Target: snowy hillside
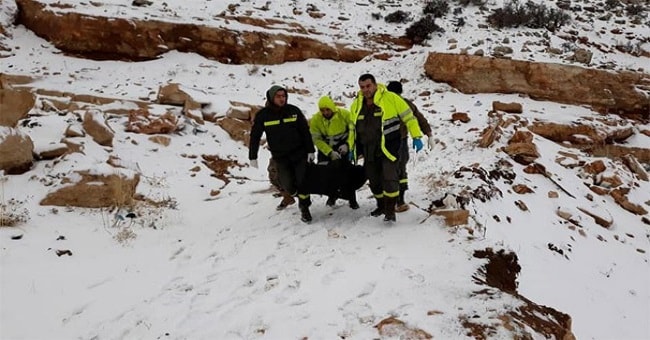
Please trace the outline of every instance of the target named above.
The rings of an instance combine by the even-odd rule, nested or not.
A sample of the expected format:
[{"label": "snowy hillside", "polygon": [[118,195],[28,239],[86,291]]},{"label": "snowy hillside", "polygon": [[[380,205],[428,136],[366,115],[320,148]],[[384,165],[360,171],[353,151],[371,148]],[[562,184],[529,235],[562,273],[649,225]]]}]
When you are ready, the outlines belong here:
[{"label": "snowy hillside", "polygon": [[[625,13],[627,2],[606,10],[606,2],[573,1],[572,21],[557,32],[526,28],[497,30],[486,26],[486,15],[506,2],[490,0],[484,8],[452,4],[450,13],[436,21],[443,29],[420,45],[389,50],[389,58],[376,57],[384,51],[364,35],[400,36],[421,14],[425,1],[239,1],[156,1],[137,7],[129,1],[37,1],[55,11],[105,17],[197,23],[239,31],[263,30],[226,17],[230,16],[275,19],[302,25],[317,40],[373,50],[372,54],[355,63],[316,59],[272,65],[224,64],[200,55],[172,50],[148,61],[91,60],[68,55],[21,25],[10,24],[20,1],[0,0],[2,90],[25,89],[35,94],[34,108],[11,129],[0,126],[0,142],[17,133],[29,136],[38,155],[68,142],[80,148],[51,159],[35,160],[28,172],[0,176],[2,219],[16,222],[0,227],[0,339],[503,339],[522,338],[633,339],[650,339],[650,182],[642,178],[650,166],[650,121],[600,113],[589,107],[539,101],[520,94],[466,94],[426,77],[423,66],[430,51],[493,55],[495,46],[511,46],[510,59],[578,65],[569,58],[579,46],[594,53],[586,68],[635,71],[647,75],[650,30],[647,5],[639,23]],[[260,150],[260,170],[248,166],[248,148],[217,122],[243,105],[263,105],[265,91],[274,83],[290,88],[289,101],[310,116],[317,111],[317,101],[325,93],[348,108],[358,88],[357,77],[369,71],[381,82],[404,80],[404,97],[412,99],[432,126],[436,147],[412,154],[408,165],[410,210],[397,214],[397,223],[389,224],[369,215],[375,204],[367,185],[357,192],[360,209],[352,210],[341,200],[334,209],[325,205],[326,197],[312,196],[312,224],[301,223],[297,203],[280,212],[275,209],[280,200],[267,179],[268,149]],[[111,208],[88,208],[39,204],[46,196],[81,178],[80,172],[138,179],[134,203]],[[144,110],[157,117],[169,113],[178,118],[177,131],[150,135],[131,131],[129,112]],[[201,105],[195,118],[181,106],[159,103],[159,88],[174,83]],[[469,211],[467,223],[452,226],[432,211],[445,194],[459,198],[451,208]],[[610,145],[637,149],[637,172],[618,154],[597,155],[586,148],[600,137]],[[114,134],[110,145],[101,145],[89,134],[84,115],[99,115]],[[527,166],[503,149],[523,135],[539,154]],[[571,141],[553,141],[538,124],[549,123],[590,127],[570,134]],[[383,17],[399,9],[412,13],[413,20],[402,24],[387,24]],[[493,110],[493,102],[522,104],[522,113]],[[490,126],[501,135],[486,146],[479,145]],[[566,35],[582,36],[589,44],[571,42]],[[109,102],[82,100],[80,96],[115,99]],[[452,119],[454,113],[466,113],[466,122]]]}]

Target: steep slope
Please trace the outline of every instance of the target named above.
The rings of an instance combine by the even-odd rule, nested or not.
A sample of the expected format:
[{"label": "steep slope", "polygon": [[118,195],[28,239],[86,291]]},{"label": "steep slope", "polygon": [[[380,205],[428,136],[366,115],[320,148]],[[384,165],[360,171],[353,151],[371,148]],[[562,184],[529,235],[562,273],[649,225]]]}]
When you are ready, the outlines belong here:
[{"label": "steep slope", "polygon": [[[321,59],[264,66],[222,64],[192,53],[167,52],[157,59],[137,63],[87,60],[62,55],[61,51],[22,27],[10,27],[10,55],[2,60],[2,72],[33,76],[35,80],[26,84],[3,80],[10,87],[36,92],[36,105],[15,128],[33,138],[36,151],[50,150],[65,139],[75,145],[64,156],[39,160],[24,174],[3,176],[3,210],[23,217],[18,227],[0,229],[2,271],[1,336],[5,338],[354,338],[551,338],[641,339],[650,336],[647,326],[650,279],[648,215],[650,186],[642,174],[648,170],[649,123],[644,118],[605,116],[584,107],[533,100],[516,94],[463,94],[423,75],[428,49],[417,46],[404,52],[392,51],[390,59],[368,58],[354,64]],[[358,192],[361,209],[354,211],[340,205],[333,210],[324,206],[325,198],[314,197],[314,224],[300,224],[295,207],[277,213],[265,172],[247,168],[246,147],[213,121],[234,113],[242,104],[261,105],[264,91],[275,82],[290,88],[290,100],[309,115],[324,92],[347,105],[357,89],[356,78],[364,72],[372,72],[382,81],[405,79],[405,96],[414,99],[434,127],[435,149],[410,156],[411,208],[392,227],[366,215],[373,205],[367,187]],[[38,205],[46,194],[68,186],[78,170],[92,170],[98,174],[134,172],[141,176],[134,207],[95,209]],[[342,40],[351,40],[367,28],[394,35],[400,29],[368,17],[375,7],[344,2],[314,4],[325,17],[298,14],[288,5],[241,2],[234,11],[269,18],[283,13],[300,17],[304,25],[325,33],[330,19],[343,12],[353,19],[339,29]],[[71,6],[64,2],[42,1],[58,11],[125,18],[166,14],[165,21],[179,22],[208,20],[226,4],[170,2],[135,8],[112,1]],[[468,222],[447,228],[443,218],[432,214],[435,203],[446,195],[471,214]],[[98,113],[113,133],[111,146],[100,146],[81,122],[88,111]],[[145,110],[152,119],[173,116],[173,129],[148,135],[133,131],[131,123]],[[594,66],[614,60],[629,60],[616,67],[637,69],[646,59],[594,50]],[[160,103],[159,87],[177,82],[192,99],[171,105]],[[512,33],[484,29],[470,37],[469,30],[451,33],[463,46],[487,33],[493,43]],[[385,8],[417,10],[415,0]],[[539,60],[570,63],[551,54],[541,54]],[[449,47],[435,38],[431,48],[445,50]],[[496,101],[521,107],[513,112]],[[262,151],[261,164],[268,162],[268,153]],[[242,27],[230,20],[228,28]]]}]

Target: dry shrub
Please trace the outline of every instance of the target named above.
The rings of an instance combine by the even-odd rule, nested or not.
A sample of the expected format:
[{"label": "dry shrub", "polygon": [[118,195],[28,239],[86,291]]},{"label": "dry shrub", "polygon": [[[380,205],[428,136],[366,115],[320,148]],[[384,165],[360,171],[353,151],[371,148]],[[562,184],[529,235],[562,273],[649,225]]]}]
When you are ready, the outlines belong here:
[{"label": "dry shrub", "polygon": [[24,203],[25,202],[12,198],[6,202],[3,200],[0,204],[0,227],[14,227],[20,224],[25,223],[30,219],[29,215],[29,211],[23,207]]},{"label": "dry shrub", "polygon": [[440,32],[444,30],[435,24],[435,20],[432,16],[428,15],[417,21],[407,28],[405,34],[407,38],[411,40],[415,44],[420,44],[424,41],[428,39],[431,33],[436,32]]}]

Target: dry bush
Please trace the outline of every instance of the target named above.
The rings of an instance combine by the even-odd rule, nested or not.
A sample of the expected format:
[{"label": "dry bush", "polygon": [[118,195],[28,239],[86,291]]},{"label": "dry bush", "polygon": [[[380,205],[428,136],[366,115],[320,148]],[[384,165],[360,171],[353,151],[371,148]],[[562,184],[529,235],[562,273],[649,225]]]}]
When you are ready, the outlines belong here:
[{"label": "dry bush", "polygon": [[444,30],[435,24],[435,19],[431,16],[428,15],[414,23],[406,29],[405,36],[409,39],[415,44],[420,44],[424,41],[428,39],[431,33],[436,32],[440,32]]},{"label": "dry bush", "polygon": [[400,10],[399,10],[387,15],[384,20],[388,23],[403,23],[407,22],[411,20],[410,15],[410,13]]},{"label": "dry bush", "polygon": [[29,215],[29,211],[23,206],[25,202],[12,198],[7,201],[0,202],[0,227],[14,227],[20,224],[25,223],[30,219]]},{"label": "dry bush", "polygon": [[433,0],[435,1],[428,2],[423,9],[423,13],[432,15],[435,18],[440,18],[446,15],[449,11],[449,3],[445,0]]},{"label": "dry bush", "polygon": [[570,21],[570,16],[563,11],[547,7],[543,4],[539,4],[529,1],[525,4],[520,4],[516,1],[512,1],[507,3],[501,8],[494,9],[487,19],[490,24],[497,28],[501,28],[518,27],[522,26],[532,28],[545,28],[553,32]]}]

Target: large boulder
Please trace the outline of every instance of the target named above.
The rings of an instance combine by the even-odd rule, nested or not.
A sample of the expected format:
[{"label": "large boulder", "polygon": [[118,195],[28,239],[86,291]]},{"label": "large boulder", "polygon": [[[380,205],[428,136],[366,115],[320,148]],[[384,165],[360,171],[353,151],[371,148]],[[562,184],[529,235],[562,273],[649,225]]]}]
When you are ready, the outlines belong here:
[{"label": "large boulder", "polygon": [[244,145],[249,146],[251,125],[252,126],[251,122],[227,117],[225,117],[218,120],[217,124],[229,134],[232,139],[242,142]]},{"label": "large boulder", "polygon": [[0,126],[0,170],[4,170],[6,174],[20,174],[29,170],[32,166],[34,145],[30,137],[16,129],[13,128]]},{"label": "large boulder", "polygon": [[95,142],[103,146],[112,146],[113,136],[114,138],[114,133],[108,124],[104,116],[101,112],[94,110],[89,110],[84,114],[83,121],[83,127],[86,132],[92,137]]},{"label": "large boulder", "polygon": [[650,75],[639,72],[612,72],[567,65],[465,55],[438,53],[430,53],[425,64],[426,74],[435,81],[447,83],[464,93],[524,93],[536,99],[579,105],[589,105],[600,111],[619,113],[640,114],[646,118],[650,115],[650,99],[648,93],[638,89],[650,87]]},{"label": "large boulder", "polygon": [[20,119],[26,118],[28,113],[34,106],[35,98],[34,94],[26,90],[4,89],[0,89],[0,126],[15,127]]},{"label": "large boulder", "polygon": [[107,171],[89,170],[76,171],[63,179],[60,186],[48,194],[40,203],[42,205],[69,206],[95,208],[119,206],[129,206],[133,204],[133,200],[140,177],[139,174],[129,170],[120,168],[113,168],[106,165],[107,169],[101,169]]}]

